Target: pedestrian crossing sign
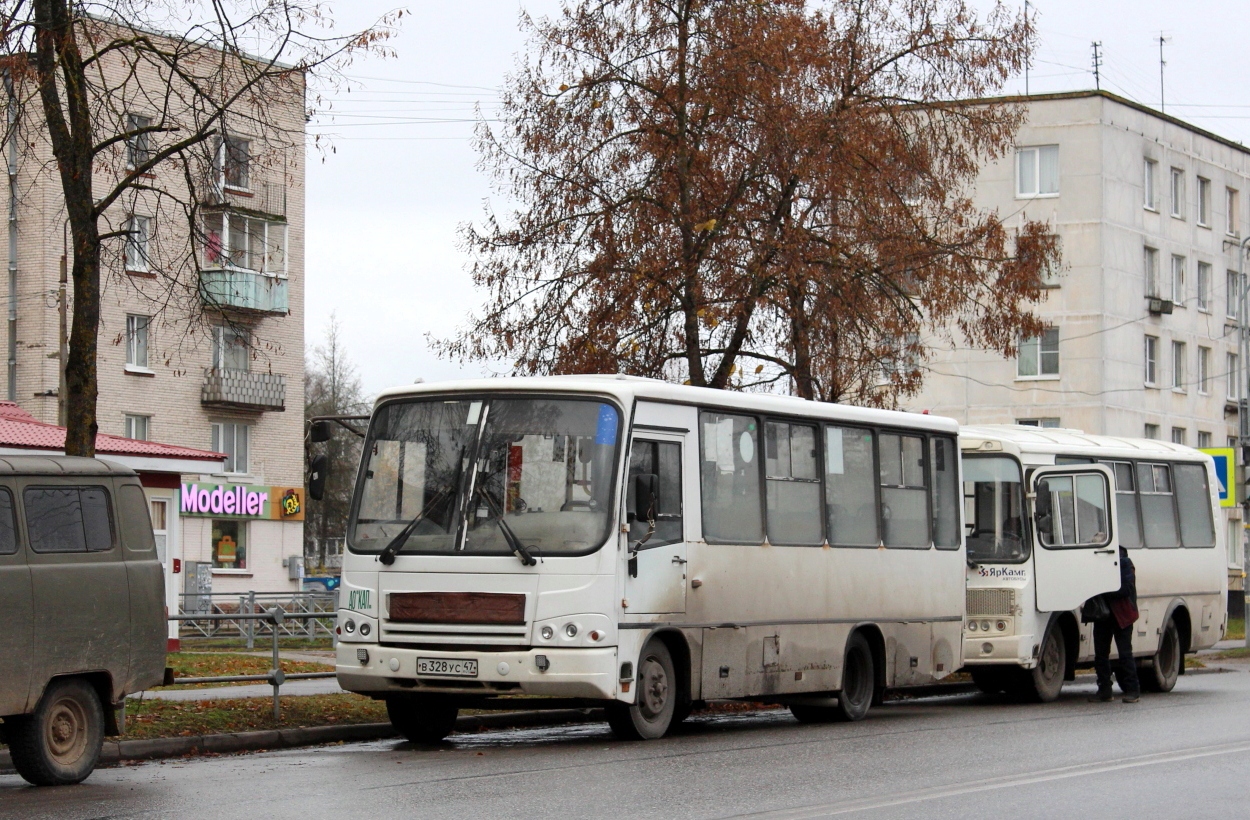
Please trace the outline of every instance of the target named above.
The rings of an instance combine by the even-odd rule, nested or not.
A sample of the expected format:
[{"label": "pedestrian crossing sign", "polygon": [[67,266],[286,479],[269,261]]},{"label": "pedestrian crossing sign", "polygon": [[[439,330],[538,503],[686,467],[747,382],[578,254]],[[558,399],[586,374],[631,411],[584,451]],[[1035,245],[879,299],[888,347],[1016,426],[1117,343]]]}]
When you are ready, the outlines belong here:
[{"label": "pedestrian crossing sign", "polygon": [[1202,448],[1201,451],[1212,456],[1218,483],[1220,507],[1236,507],[1236,500],[1234,488],[1235,466],[1235,452],[1233,448]]}]

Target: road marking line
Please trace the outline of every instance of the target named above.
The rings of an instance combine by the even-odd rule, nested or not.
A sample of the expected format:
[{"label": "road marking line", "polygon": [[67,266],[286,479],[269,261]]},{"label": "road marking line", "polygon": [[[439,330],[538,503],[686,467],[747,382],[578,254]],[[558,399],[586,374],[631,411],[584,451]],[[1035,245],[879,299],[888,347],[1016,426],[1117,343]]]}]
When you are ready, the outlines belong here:
[{"label": "road marking line", "polygon": [[973,783],[928,788],[882,798],[870,798],[774,811],[737,815],[732,817],[753,818],[760,820],[807,820],[855,812],[896,806],[1006,788],[1098,774],[1128,769],[1250,751],[1250,742],[1239,742],[1170,752],[1157,753],[1091,764],[1074,765],[1021,774],[1003,776]]}]

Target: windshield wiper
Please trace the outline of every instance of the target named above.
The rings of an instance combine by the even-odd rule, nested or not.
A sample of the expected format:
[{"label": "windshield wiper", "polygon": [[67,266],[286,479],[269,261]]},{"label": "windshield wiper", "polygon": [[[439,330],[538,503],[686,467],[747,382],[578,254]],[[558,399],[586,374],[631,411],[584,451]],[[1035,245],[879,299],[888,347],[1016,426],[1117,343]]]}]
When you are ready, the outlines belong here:
[{"label": "windshield wiper", "polygon": [[449,487],[445,487],[424,505],[422,510],[382,549],[378,556],[378,560],[384,565],[389,566],[394,563],[397,554],[415,530],[421,521],[425,519],[427,511],[436,506],[449,491]]},{"label": "windshield wiper", "polygon": [[533,566],[538,563],[505,521],[503,513],[499,509],[493,498],[479,486],[475,492],[484,498],[498,517],[499,526],[511,550],[524,566]]}]

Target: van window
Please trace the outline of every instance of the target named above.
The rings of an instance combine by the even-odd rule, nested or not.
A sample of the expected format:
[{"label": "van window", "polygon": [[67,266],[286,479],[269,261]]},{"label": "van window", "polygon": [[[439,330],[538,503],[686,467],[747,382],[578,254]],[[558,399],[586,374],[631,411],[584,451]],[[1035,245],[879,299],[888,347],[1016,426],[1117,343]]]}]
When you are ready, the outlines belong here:
[{"label": "van window", "polygon": [[959,509],[958,484],[958,451],[952,439],[934,436],[931,440],[933,480],[932,502],[934,543],[939,549],[956,549],[960,546],[958,516]]},{"label": "van window", "polygon": [[15,514],[12,492],[5,488],[0,488],[0,555],[13,554],[17,552],[17,544]]},{"label": "van window", "polygon": [[133,484],[121,485],[118,491],[118,509],[123,540],[129,552],[155,552],[155,543],[151,521],[149,516],[147,500],[141,486]]},{"label": "van window", "polygon": [[880,458],[880,477],[885,545],[899,547],[928,547],[930,543],[924,458],[924,440],[917,436],[884,433],[879,436]]},{"label": "van window", "polygon": [[1175,490],[1180,519],[1181,542],[1187,547],[1212,547],[1215,543],[1215,538],[1207,476],[1204,465],[1194,464],[1177,464],[1173,466],[1175,478]]},{"label": "van window", "polygon": [[87,552],[106,551],[112,548],[112,534],[107,491],[102,487],[27,487],[24,494],[28,533],[32,549],[39,553]]},{"label": "van window", "polygon": [[827,426],[825,430],[825,466],[828,539],[831,544],[842,546],[875,546],[879,544],[873,433],[869,430],[846,427]]},{"label": "van window", "polygon": [[711,542],[760,544],[763,540],[763,527],[759,462],[759,434],[757,421],[754,417],[703,411],[701,415],[701,451],[700,471],[704,538]]},{"label": "van window", "polygon": [[1138,548],[1142,546],[1142,542],[1138,514],[1138,501],[1134,469],[1132,462],[1119,462],[1105,461],[1101,462],[1113,471],[1115,482],[1119,544],[1126,548]]},{"label": "van window", "polygon": [[1157,548],[1174,548],[1180,545],[1173,496],[1170,465],[1139,462],[1137,466],[1138,489],[1140,494],[1142,519],[1146,546]]},{"label": "van window", "polygon": [[821,483],[817,468],[816,427],[770,421],[765,424],[765,464],[769,542],[782,545],[820,545],[824,542],[821,501]]}]

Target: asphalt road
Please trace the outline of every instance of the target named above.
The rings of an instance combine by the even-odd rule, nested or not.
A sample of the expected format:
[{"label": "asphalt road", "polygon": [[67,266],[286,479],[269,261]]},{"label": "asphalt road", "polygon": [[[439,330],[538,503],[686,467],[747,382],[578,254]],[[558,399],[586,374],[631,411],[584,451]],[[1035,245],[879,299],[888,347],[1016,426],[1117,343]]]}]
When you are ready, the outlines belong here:
[{"label": "asphalt road", "polygon": [[405,818],[708,818],[744,816],[782,820],[827,817],[1189,818],[1250,816],[1250,672],[1183,676],[1173,694],[1145,696],[1139,704],[1089,704],[1090,684],[1069,684],[1059,703],[1024,706],[978,695],[944,696],[886,704],[859,724],[803,726],[782,711],[694,718],[674,736],[652,743],[616,742],[604,724],[459,735],[440,748],[384,742],[139,765],[98,771],[81,786],[57,789],[29,789],[15,776],[0,776],[0,817],[9,818]]}]

